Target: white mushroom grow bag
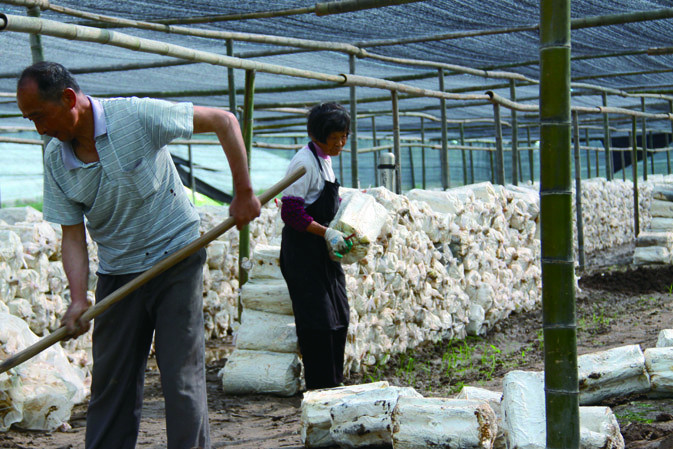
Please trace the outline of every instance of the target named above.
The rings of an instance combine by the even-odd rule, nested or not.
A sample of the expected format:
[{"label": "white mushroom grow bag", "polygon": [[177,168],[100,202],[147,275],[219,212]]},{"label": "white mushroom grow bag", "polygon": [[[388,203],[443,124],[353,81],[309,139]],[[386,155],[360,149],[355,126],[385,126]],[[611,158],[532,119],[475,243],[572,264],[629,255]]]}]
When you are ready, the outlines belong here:
[{"label": "white mushroom grow bag", "polygon": [[[509,449],[546,449],[546,420],[544,382],[544,372],[510,371],[503,379],[503,395],[502,408],[505,426],[505,432]],[[624,443],[617,420],[611,410],[607,407],[580,407],[580,449],[624,449]]]},{"label": "white mushroom grow bag", "polygon": [[253,277],[241,287],[241,302],[244,308],[278,314],[289,315],[293,315],[292,303],[286,283],[284,279],[273,279]]},{"label": "white mushroom grow bag", "polygon": [[[2,388],[0,395],[0,430],[5,431],[12,425],[31,430],[53,430],[68,422],[73,406],[83,401],[90,392],[85,381],[85,371],[77,369],[71,365],[62,348],[58,345],[54,345],[31,359],[0,375],[0,384]],[[38,341],[37,337],[22,319],[6,313],[0,313],[0,357],[3,359],[22,350]]]},{"label": "white mushroom grow bag", "polygon": [[607,398],[622,396],[635,393],[646,393],[650,388],[650,380],[645,365],[645,357],[639,345],[628,345],[599,352],[578,356],[578,372],[580,396],[579,400],[581,405],[588,405],[595,404]]},{"label": "white mushroom grow bag", "polygon": [[650,377],[651,385],[651,392],[656,396],[668,397],[673,396],[673,347],[659,347],[655,348],[649,348],[644,351],[645,360],[645,364]]},{"label": "white mushroom grow bag", "polygon": [[384,445],[392,443],[392,415],[399,398],[404,397],[422,398],[422,396],[412,388],[391,387],[371,390],[354,394],[345,398],[342,402],[330,408],[331,421],[330,434],[333,440],[341,447],[349,448]]},{"label": "white mushroom grow bag", "polygon": [[331,414],[331,409],[345,401],[351,396],[366,391],[385,389],[390,386],[387,381],[373,383],[327,389],[308,391],[304,394],[301,406],[301,439],[303,444],[307,447],[324,447],[333,446],[335,443],[331,436],[330,431],[332,421]]},{"label": "white mushroom grow bag", "polygon": [[414,398],[400,397],[393,413],[393,448],[398,449],[424,449],[432,447],[439,447],[449,449],[491,449],[496,438],[497,426],[495,414],[487,402],[474,400],[435,398]]},{"label": "white mushroom grow bag", "polygon": [[236,334],[236,345],[237,349],[257,350],[286,353],[298,353],[298,347],[295,322],[293,315],[284,315],[266,312],[257,311],[249,309],[244,309],[242,313],[241,324]]},{"label": "white mushroom grow bag", "polygon": [[297,355],[292,353],[282,353],[263,351],[240,350],[236,349],[229,357],[224,367],[218,374],[222,381],[225,393],[238,394],[263,393],[284,396],[292,396],[299,391],[301,365]]}]

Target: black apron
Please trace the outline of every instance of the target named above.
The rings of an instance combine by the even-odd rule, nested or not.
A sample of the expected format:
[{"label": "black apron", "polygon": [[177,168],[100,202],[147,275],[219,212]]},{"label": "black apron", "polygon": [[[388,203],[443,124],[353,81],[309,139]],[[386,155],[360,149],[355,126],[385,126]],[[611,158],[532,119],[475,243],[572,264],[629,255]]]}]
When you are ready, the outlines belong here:
[{"label": "black apron", "polygon": [[[280,257],[280,267],[287,284],[292,302],[297,329],[332,330],[348,327],[349,319],[349,311],[344,273],[340,263],[332,261],[329,257],[326,243],[323,237],[305,231],[300,232],[285,224],[283,230]],[[327,227],[339,209],[338,182],[325,181],[325,186],[318,199],[306,208],[306,212],[317,222]],[[323,170],[312,142],[309,147],[322,174]]]}]

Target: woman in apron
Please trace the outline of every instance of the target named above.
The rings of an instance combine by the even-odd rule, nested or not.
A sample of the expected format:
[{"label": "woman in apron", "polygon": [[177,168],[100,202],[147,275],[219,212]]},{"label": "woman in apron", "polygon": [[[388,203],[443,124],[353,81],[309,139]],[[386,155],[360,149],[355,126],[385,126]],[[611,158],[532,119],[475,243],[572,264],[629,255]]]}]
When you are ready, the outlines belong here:
[{"label": "woman in apron", "polygon": [[336,103],[322,103],[312,108],[309,113],[307,127],[311,142],[295,154],[288,167],[288,174],[300,166],[306,167],[306,174],[283,192],[281,216],[285,224],[282,234],[280,265],[282,273],[286,281],[292,302],[299,346],[302,357],[307,390],[339,386],[343,380],[344,353],[349,321],[349,310],[344,272],[334,253],[348,251],[344,233],[328,227],[339,207],[338,184],[332,168],[331,157],[338,156],[346,143],[349,134],[350,116],[342,106]]}]

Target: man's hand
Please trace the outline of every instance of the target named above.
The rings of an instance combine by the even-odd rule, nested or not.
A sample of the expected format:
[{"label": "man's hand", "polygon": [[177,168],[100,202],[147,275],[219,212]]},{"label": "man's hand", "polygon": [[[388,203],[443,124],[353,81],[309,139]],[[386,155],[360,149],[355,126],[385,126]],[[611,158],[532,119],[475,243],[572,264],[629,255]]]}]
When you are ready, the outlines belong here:
[{"label": "man's hand", "polygon": [[261,207],[259,199],[250,191],[240,192],[236,191],[235,195],[230,205],[229,210],[230,216],[234,218],[237,229],[241,229],[245,225],[260,215]]},{"label": "man's hand", "polygon": [[89,304],[85,301],[73,301],[68,308],[61,321],[61,325],[67,328],[70,338],[75,338],[85,333],[89,330],[90,324],[89,322],[81,319],[82,314],[89,308]]}]

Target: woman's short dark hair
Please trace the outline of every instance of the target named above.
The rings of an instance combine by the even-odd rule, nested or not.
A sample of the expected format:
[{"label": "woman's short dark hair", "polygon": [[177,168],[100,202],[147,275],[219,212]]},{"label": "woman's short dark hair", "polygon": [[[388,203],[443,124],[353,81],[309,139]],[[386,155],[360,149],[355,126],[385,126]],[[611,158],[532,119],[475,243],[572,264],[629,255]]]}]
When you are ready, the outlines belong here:
[{"label": "woman's short dark hair", "polygon": [[42,61],[25,68],[21,74],[17,83],[17,87],[21,87],[27,80],[33,80],[36,82],[40,96],[45,101],[59,102],[63,92],[66,88],[71,88],[76,92],[80,92],[80,87],[70,72],[62,65],[54,62]]},{"label": "woman's short dark hair", "polygon": [[350,128],[350,115],[346,109],[338,103],[332,102],[321,103],[311,108],[308,114],[307,130],[310,137],[321,143],[326,143],[327,139],[332,132],[349,132]]}]

